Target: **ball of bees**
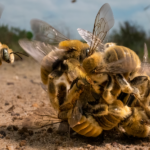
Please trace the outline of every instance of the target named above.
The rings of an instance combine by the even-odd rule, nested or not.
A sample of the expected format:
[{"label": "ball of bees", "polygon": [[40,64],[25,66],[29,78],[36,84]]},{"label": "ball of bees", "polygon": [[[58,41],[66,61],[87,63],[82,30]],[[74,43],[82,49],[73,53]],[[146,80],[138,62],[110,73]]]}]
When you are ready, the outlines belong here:
[{"label": "ball of bees", "polygon": [[[149,84],[149,77],[144,73],[141,70],[143,64],[135,52],[128,48],[111,43],[103,44],[103,41],[108,32],[114,24],[113,14],[109,4],[104,4],[100,9],[96,17],[94,25],[93,33],[82,29],[78,29],[79,33],[87,43],[87,44],[81,42],[77,40],[70,40],[68,39],[53,27],[42,21],[35,19],[31,21],[31,26],[37,41],[22,40],[18,41],[21,47],[41,64],[41,77],[43,84],[47,85],[47,90],[52,107],[57,111],[57,118],[63,121],[67,121],[72,129],[79,134],[89,137],[95,137],[101,134],[103,130],[110,130],[119,125],[123,128],[127,134],[139,137],[146,137],[149,133],[149,129],[148,125],[150,116],[149,109],[146,105],[149,101],[148,97],[149,95],[148,89],[146,92],[142,88],[146,88]],[[136,106],[137,100],[140,104],[140,106]],[[53,44],[59,44],[56,46]],[[144,84],[143,81],[147,81]],[[142,104],[141,102],[147,102]]]}]

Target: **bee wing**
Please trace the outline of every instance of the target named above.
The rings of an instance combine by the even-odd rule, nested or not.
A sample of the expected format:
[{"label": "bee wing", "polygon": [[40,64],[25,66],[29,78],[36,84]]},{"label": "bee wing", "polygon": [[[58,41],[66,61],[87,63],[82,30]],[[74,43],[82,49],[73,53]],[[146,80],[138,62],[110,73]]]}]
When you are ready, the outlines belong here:
[{"label": "bee wing", "polygon": [[138,71],[141,73],[146,73],[149,77],[150,75],[150,63],[148,63],[148,51],[146,43],[144,43],[144,49],[143,62],[141,64],[141,69]]},{"label": "bee wing", "polygon": [[150,63],[145,63],[147,62],[141,64],[141,68],[139,72],[140,73],[142,74],[145,73],[149,76],[150,76]]},{"label": "bee wing", "polygon": [[77,30],[81,37],[86,41],[89,46],[91,46],[92,42],[93,41],[91,40],[96,41],[99,43],[96,48],[97,51],[99,51],[103,52],[104,50],[104,46],[102,42],[101,44],[101,40],[95,36],[90,32],[86,30],[79,28]]},{"label": "bee wing", "polygon": [[101,47],[101,43],[102,43],[104,39],[107,34],[108,31],[113,27],[114,23],[114,19],[112,11],[109,4],[107,3],[103,5],[100,9],[95,19],[94,27],[93,30],[93,34],[88,31],[82,29],[78,29],[78,31],[81,36],[90,46],[90,54],[91,54],[98,48],[96,47]]},{"label": "bee wing", "polygon": [[78,100],[77,100],[76,104],[72,111],[72,115],[70,119],[70,126],[71,128],[78,124],[82,117],[82,105],[80,101]]},{"label": "bee wing", "polygon": [[0,6],[0,19],[2,14],[2,13],[4,9],[4,7],[1,3]]},{"label": "bee wing", "polygon": [[148,51],[146,43],[144,43],[144,51],[143,62],[147,62],[148,56]]},{"label": "bee wing", "polygon": [[33,114],[29,115],[27,118],[23,119],[23,124],[22,122],[23,127],[30,128],[34,129],[43,127],[44,126],[46,126],[52,124],[58,123],[62,121],[63,120],[58,119],[58,115],[52,107],[42,107],[44,108],[39,108],[34,111]]},{"label": "bee wing", "polygon": [[95,39],[96,38],[92,33],[86,30],[79,28],[77,30],[81,37],[86,41],[89,46],[90,46],[90,45],[92,41],[92,35]]},{"label": "bee wing", "polygon": [[30,23],[34,34],[34,39],[40,41],[54,45],[55,43],[55,45],[61,42],[61,41],[68,40],[70,40],[62,34],[53,27],[47,23],[43,21],[37,19],[33,19],[33,21],[32,19]]},{"label": "bee wing", "polygon": [[43,43],[45,42],[35,41],[31,41],[27,39],[22,39],[20,40],[19,41],[19,45],[30,55],[36,60],[37,60],[40,64],[42,60],[44,56],[45,56],[50,52],[53,50],[54,50],[58,49],[54,46],[47,44]]},{"label": "bee wing", "polygon": [[[99,73],[106,73],[119,74],[131,72],[135,69],[136,65],[136,64],[137,63],[133,62],[129,59],[133,59],[129,57],[126,58],[123,58],[119,60],[109,63],[105,66],[100,67],[96,69],[96,72]],[[132,66],[130,63],[132,62]]]}]

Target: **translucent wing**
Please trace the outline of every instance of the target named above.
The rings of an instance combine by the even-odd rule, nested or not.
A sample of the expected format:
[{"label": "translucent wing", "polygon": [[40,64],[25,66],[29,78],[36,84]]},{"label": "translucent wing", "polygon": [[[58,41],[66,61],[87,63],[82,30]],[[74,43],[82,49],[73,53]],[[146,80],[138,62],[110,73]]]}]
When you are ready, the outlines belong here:
[{"label": "translucent wing", "polygon": [[70,40],[62,34],[53,27],[47,23],[43,21],[37,19],[33,19],[33,21],[32,19],[30,23],[34,34],[34,39],[40,41],[54,45],[55,45],[61,42],[61,41],[68,40]]},{"label": "translucent wing", "polygon": [[129,60],[133,58],[127,57],[125,58],[123,58],[119,60],[109,63],[108,62],[106,66],[97,67],[95,70],[95,73],[106,73],[119,74],[132,72],[136,67],[136,65],[137,67],[136,62],[132,63],[132,65],[129,63],[133,61]]},{"label": "translucent wing", "polygon": [[44,108],[39,108],[35,110],[34,110],[33,114],[29,115],[27,118],[23,119],[23,121],[22,126],[28,128],[32,129],[43,128],[41,127],[57,123],[63,121],[60,119],[58,119],[58,115],[52,107],[42,107]]},{"label": "translucent wing", "polygon": [[89,44],[90,46],[90,51],[89,55],[90,55],[98,48],[96,47],[100,47],[102,42],[103,42],[104,39],[107,34],[108,31],[113,27],[114,23],[114,19],[112,11],[108,3],[107,3],[103,5],[100,9],[96,17],[93,30],[93,34],[92,34],[89,32],[85,30],[79,29],[78,30],[78,31],[81,36],[82,37],[88,42],[86,43],[91,43]]},{"label": "translucent wing", "polygon": [[146,43],[144,43],[144,52],[143,61],[144,63],[148,61],[147,58],[148,60],[148,51]]},{"label": "translucent wing", "polygon": [[104,46],[102,42],[101,44],[101,40],[95,36],[90,32],[86,30],[79,28],[77,30],[81,37],[86,41],[89,46],[91,46],[92,42],[92,37],[93,39],[93,40],[98,42],[99,43],[97,48],[96,46],[96,48],[97,51],[102,51],[103,53],[104,49]]},{"label": "translucent wing", "polygon": [[70,119],[70,126],[71,128],[78,124],[82,117],[82,105],[80,101],[78,100],[77,100],[76,104],[72,111],[72,115]]},{"label": "translucent wing", "polygon": [[4,9],[4,7],[1,3],[0,6],[0,19],[2,14],[2,13]]},{"label": "translucent wing", "polygon": [[[93,30],[93,35],[90,49],[90,50],[92,54],[98,45],[99,44],[102,42],[103,42],[104,39],[108,31],[112,28],[114,24],[114,20],[113,13],[109,4],[107,3],[105,3],[100,9],[96,17]],[[98,37],[101,41],[100,41],[94,38],[94,36]]]},{"label": "translucent wing", "polygon": [[50,52],[55,49],[57,48],[48,44],[43,43],[45,42],[35,41],[31,41],[27,39],[22,39],[20,40],[19,41],[19,45],[30,55],[36,60],[37,60],[40,64],[42,60],[44,56],[45,56]]},{"label": "translucent wing", "polygon": [[144,52],[143,61],[141,65],[140,73],[146,73],[149,77],[150,75],[150,63],[148,63],[148,51],[146,43],[144,43]]},{"label": "translucent wing", "polygon": [[96,38],[92,33],[86,30],[79,28],[77,30],[81,37],[86,41],[89,46],[90,46],[90,45],[92,41],[92,37],[95,38]]}]

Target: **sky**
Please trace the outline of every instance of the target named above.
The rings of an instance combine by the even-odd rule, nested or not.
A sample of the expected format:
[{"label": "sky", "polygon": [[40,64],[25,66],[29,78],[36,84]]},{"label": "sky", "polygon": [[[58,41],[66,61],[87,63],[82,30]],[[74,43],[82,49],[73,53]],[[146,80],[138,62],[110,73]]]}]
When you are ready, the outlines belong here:
[{"label": "sky", "polygon": [[0,0],[0,4],[4,5],[4,10],[0,20],[0,25],[4,24],[9,26],[18,27],[21,29],[31,30],[30,25],[30,20],[36,18],[44,21],[48,23],[70,38],[81,39],[81,38],[77,31],[77,28],[81,28],[92,32],[95,18],[97,13],[102,5],[105,3],[109,3],[113,12],[115,20],[115,23],[113,27],[110,32],[114,29],[118,29],[119,23],[123,23],[125,21],[131,21],[141,26],[148,32],[150,29],[150,8],[145,11],[143,10],[146,6],[150,5],[150,1],[148,0],[91,0],[78,0],[74,3],[71,2],[71,0]]}]

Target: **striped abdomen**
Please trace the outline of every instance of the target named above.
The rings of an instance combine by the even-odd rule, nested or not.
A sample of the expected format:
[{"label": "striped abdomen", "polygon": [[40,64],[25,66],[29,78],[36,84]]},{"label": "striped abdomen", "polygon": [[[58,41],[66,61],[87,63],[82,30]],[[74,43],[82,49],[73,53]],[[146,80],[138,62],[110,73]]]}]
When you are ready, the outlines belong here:
[{"label": "striped abdomen", "polygon": [[[99,136],[102,132],[103,131],[102,127],[100,127],[96,120],[91,116],[85,117],[84,114],[80,120],[77,125],[75,125],[72,129],[79,134],[87,137],[95,137]],[[68,120],[68,121],[70,125],[69,118]]]},{"label": "striped abdomen", "polygon": [[132,50],[126,47],[122,46],[113,46],[107,49],[106,50],[104,56],[104,58],[103,58],[106,64],[112,63],[113,62],[117,62],[117,61],[119,62],[115,64],[115,63],[111,66],[114,67],[109,69],[115,69],[113,70],[109,70],[112,72],[114,71],[114,73],[118,73],[122,72],[127,73],[131,73],[131,74],[137,71],[137,69],[139,69],[141,64],[140,60],[136,53]]}]

